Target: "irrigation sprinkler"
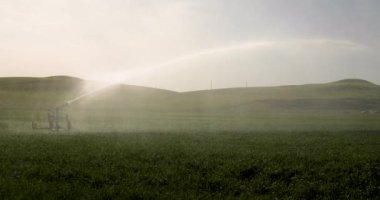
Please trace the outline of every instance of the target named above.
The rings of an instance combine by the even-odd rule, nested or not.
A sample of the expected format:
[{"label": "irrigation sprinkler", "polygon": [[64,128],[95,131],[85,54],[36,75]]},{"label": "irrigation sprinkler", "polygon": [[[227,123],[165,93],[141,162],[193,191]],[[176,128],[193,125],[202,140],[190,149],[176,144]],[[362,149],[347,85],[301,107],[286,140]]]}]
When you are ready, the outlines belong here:
[{"label": "irrigation sprinkler", "polygon": [[[169,60],[160,64],[151,66],[144,69],[135,74],[135,77],[138,77],[138,75],[143,75],[150,72],[151,73],[162,68],[172,66],[175,64],[186,61],[198,58],[204,56],[210,55],[227,52],[229,51],[240,50],[255,48],[271,45],[274,43],[267,40],[267,42],[248,42],[236,45],[228,46],[212,49],[202,51],[195,53],[182,56]],[[71,123],[69,119],[67,114],[63,118],[60,113],[63,108],[68,106],[72,103],[92,94],[105,89],[119,83],[115,82],[110,84],[109,84],[81,95],[73,99],[68,101],[64,104],[48,110],[47,118],[48,124],[47,126],[40,126],[36,121],[32,121],[32,128],[36,130],[41,129],[45,129],[54,131],[58,131],[62,129],[70,130],[72,128]],[[62,127],[61,123],[65,122],[66,127]],[[211,80],[211,89],[213,89],[213,84]]]},{"label": "irrigation sprinkler", "polygon": [[[72,99],[65,102],[65,103],[55,107],[47,110],[47,125],[43,126],[40,126],[36,121],[32,121],[32,129],[35,130],[49,130],[53,131],[66,130],[71,130],[72,126],[71,122],[67,113],[64,115],[62,114],[62,110],[67,107],[71,105],[73,103],[93,94],[115,85],[115,83],[111,84],[108,84],[102,87],[98,88],[86,93],[80,95]],[[46,111],[45,109],[44,114]]]},{"label": "irrigation sprinkler", "polygon": [[67,102],[63,104],[47,110],[47,122],[45,126],[41,126],[38,122],[34,121],[32,121],[32,129],[35,130],[49,130],[53,131],[66,130],[71,130],[72,126],[71,122],[67,113],[63,116],[62,112],[61,112],[63,108],[70,106],[69,102]]}]

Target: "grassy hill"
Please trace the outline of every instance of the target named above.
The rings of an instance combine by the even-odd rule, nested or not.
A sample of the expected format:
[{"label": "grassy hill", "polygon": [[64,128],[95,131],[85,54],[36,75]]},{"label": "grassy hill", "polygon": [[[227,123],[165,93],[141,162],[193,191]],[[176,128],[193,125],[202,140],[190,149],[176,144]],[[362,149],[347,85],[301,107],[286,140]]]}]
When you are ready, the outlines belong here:
[{"label": "grassy hill", "polygon": [[78,104],[97,107],[107,107],[107,109],[117,108],[132,109],[159,111],[167,110],[174,111],[199,112],[226,111],[236,111],[240,112],[247,111],[247,108],[266,109],[279,109],[300,110],[311,109],[318,110],[322,109],[327,110],[355,110],[378,109],[380,104],[380,87],[367,81],[361,80],[349,79],[331,83],[294,86],[266,87],[236,88],[209,90],[197,91],[180,93],[164,90],[134,86],[121,85],[112,87],[86,98]]},{"label": "grassy hill", "polygon": [[[255,104],[272,108],[297,109],[376,109],[378,105],[380,97],[380,86],[374,84],[364,80],[354,79],[348,79],[335,82],[323,84],[316,84],[293,86],[265,87],[235,88],[208,90],[196,91],[180,93],[166,90],[137,86],[123,85],[114,85],[90,95],[77,103],[73,103],[89,108],[93,106],[98,108],[115,109],[123,108],[130,109],[170,109],[185,110],[187,111],[201,109],[205,110],[242,108]],[[97,88],[95,87],[89,88],[90,82],[82,80],[77,78],[64,76],[55,76],[44,78],[0,78],[0,106],[2,109],[17,108],[50,108]]]},{"label": "grassy hill", "polygon": [[48,108],[52,107],[56,104],[61,102],[67,98],[73,97],[80,93],[80,89],[86,82],[77,78],[61,76],[54,76],[56,77],[38,78],[19,77],[13,78],[0,78],[0,108],[5,109],[23,109],[27,110],[32,109],[37,109]]},{"label": "grassy hill", "polygon": [[294,86],[266,87],[242,88],[237,88],[189,92],[184,94],[187,98],[196,99],[200,102],[205,103],[205,107],[213,106],[216,103],[227,108],[236,108],[240,111],[246,110],[256,104],[275,109],[275,108],[292,109],[350,109],[368,109],[378,107],[380,96],[380,87],[364,80],[344,80],[325,84],[318,84]]},{"label": "grassy hill", "polygon": [[[310,124],[324,125],[330,120],[336,121],[348,117],[347,121],[356,120],[362,121],[367,120],[361,116],[371,114],[377,116],[380,109],[380,86],[374,84],[364,80],[348,79],[330,83],[272,87],[233,88],[187,92],[182,93],[154,88],[126,85],[115,85],[99,91],[71,104],[66,110],[72,115],[75,120],[83,122],[86,128],[101,124],[108,129],[117,127],[123,129],[142,129],[150,127],[154,129],[165,129],[171,127],[184,129],[198,127],[205,129],[211,129],[217,127],[222,129],[249,128],[254,124],[256,128],[262,126],[271,126],[275,127],[292,126],[295,121]],[[74,77],[57,76],[44,78],[0,78],[0,120],[6,121],[15,120],[28,123],[33,119],[45,120],[47,110],[92,90],[100,86],[94,82],[86,81]]]}]

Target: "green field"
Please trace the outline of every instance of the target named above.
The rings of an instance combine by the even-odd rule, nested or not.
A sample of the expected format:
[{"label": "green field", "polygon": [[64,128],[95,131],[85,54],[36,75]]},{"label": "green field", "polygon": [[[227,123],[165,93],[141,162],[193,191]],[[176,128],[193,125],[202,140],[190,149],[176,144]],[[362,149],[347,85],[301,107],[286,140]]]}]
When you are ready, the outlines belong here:
[{"label": "green field", "polygon": [[122,85],[113,86],[82,99],[62,110],[62,114],[69,114],[73,125],[73,131],[32,130],[30,121],[36,121],[42,126],[47,126],[46,111],[94,88],[94,84],[72,77],[51,77],[47,78],[0,78],[0,199],[115,199],[240,199],[380,199],[380,112],[380,86],[361,80],[346,80],[324,84],[294,86],[222,89],[181,93],[159,89]]}]

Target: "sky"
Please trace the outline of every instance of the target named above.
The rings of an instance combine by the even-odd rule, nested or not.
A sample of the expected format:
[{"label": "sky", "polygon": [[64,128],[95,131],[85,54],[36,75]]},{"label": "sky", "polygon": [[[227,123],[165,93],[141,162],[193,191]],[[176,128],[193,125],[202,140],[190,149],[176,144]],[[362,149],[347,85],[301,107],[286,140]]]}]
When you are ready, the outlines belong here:
[{"label": "sky", "polygon": [[192,0],[0,0],[0,77],[23,76],[41,77],[59,75],[68,75],[90,80],[138,85],[182,91],[209,89],[212,81],[212,88],[285,85],[329,82],[349,78],[365,79],[380,84],[380,5],[379,0]]}]

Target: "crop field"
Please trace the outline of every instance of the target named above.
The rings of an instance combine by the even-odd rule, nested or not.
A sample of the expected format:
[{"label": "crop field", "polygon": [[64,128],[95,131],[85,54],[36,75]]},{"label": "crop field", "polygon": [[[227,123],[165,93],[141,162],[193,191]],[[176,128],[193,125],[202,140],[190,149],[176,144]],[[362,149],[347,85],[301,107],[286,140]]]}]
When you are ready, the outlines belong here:
[{"label": "crop field", "polygon": [[380,197],[380,132],[367,131],[325,132],[304,130],[300,132],[282,132],[278,131],[258,132],[136,132],[120,133],[39,133],[31,132],[21,133],[3,132],[0,136],[0,199],[36,198],[57,198],[70,199],[74,198],[105,199],[114,198],[131,199],[183,198],[187,199],[252,198],[263,199],[284,198],[303,199],[326,198],[375,199]]},{"label": "crop field", "polygon": [[36,120],[41,127],[47,126],[45,110],[76,96],[81,91],[76,88],[80,80],[64,78],[0,80],[0,199],[292,199],[380,199],[380,114],[376,112],[380,107],[380,90],[378,86],[361,81],[340,82],[322,85],[269,88],[246,88],[182,93],[130,86],[119,86],[84,99],[62,110],[62,114],[69,114],[73,127],[71,131],[32,130],[31,122]]}]

